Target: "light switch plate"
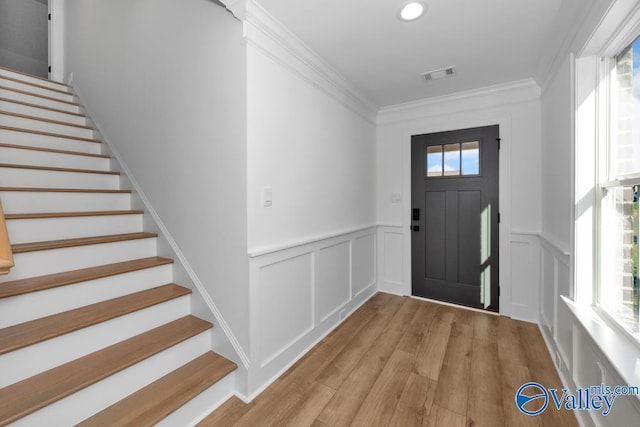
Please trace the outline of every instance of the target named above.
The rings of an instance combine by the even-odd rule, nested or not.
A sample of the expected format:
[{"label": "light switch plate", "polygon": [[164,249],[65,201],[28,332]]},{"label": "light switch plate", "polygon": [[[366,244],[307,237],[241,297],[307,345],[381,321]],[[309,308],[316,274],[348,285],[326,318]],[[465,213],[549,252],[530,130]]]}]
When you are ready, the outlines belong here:
[{"label": "light switch plate", "polygon": [[263,202],[263,206],[266,207],[271,207],[272,205],[272,188],[270,187],[264,187],[263,190],[263,198],[262,196]]}]

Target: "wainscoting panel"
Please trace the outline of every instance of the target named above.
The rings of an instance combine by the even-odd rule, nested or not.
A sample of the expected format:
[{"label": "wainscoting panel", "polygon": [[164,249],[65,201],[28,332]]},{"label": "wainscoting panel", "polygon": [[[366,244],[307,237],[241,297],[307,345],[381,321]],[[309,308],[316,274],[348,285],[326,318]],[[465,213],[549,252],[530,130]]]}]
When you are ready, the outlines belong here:
[{"label": "wainscoting panel", "polygon": [[375,284],[376,280],[376,236],[373,232],[353,240],[352,245],[353,249],[353,271],[352,269],[353,285],[352,296],[357,296],[365,290]]},{"label": "wainscoting panel", "polygon": [[[509,244],[509,257],[511,264],[509,267],[510,273],[508,279],[511,286],[509,304],[513,312],[508,314],[514,317],[527,319],[530,315],[523,315],[518,312],[528,313],[532,307],[538,307],[539,295],[540,254],[538,237],[534,235],[512,235]],[[501,277],[501,282],[505,280]]]},{"label": "wainscoting panel", "polygon": [[[555,335],[558,345],[560,353],[566,366],[570,369],[572,368],[573,358],[572,336],[573,332],[572,327],[572,321],[573,317],[566,306],[559,298],[556,302]],[[570,297],[570,286],[571,288],[570,278],[569,257],[564,255],[556,259],[556,282],[559,296],[563,296]]]},{"label": "wainscoting panel", "polygon": [[267,386],[377,291],[376,261],[377,257],[377,227],[368,227],[357,230],[250,254],[251,275],[250,280],[251,327],[251,344],[248,395],[242,398],[250,399]]},{"label": "wainscoting panel", "polygon": [[316,272],[315,300],[316,304],[316,323],[320,323],[349,301],[351,297],[350,249],[350,242],[345,242],[324,248],[318,251],[315,268]]},{"label": "wainscoting panel", "polygon": [[541,277],[542,281],[541,290],[540,322],[542,326],[547,328],[551,334],[553,334],[554,322],[555,318],[554,314],[556,289],[556,262],[552,252],[542,244],[541,249]]},{"label": "wainscoting panel", "polygon": [[403,279],[402,264],[402,256],[403,234],[396,232],[388,232],[384,232],[384,245],[386,257],[385,256],[384,271],[383,276],[387,282],[394,283],[399,285],[402,284]]},{"label": "wainscoting panel", "polygon": [[404,241],[405,237],[401,226],[382,225],[378,227],[378,240],[379,244],[378,253],[378,267],[379,269],[378,282],[380,290],[399,295],[403,295],[407,294],[406,289],[408,287],[410,292],[410,283],[405,285],[404,268],[404,262],[410,262],[405,259],[404,248],[405,244]]},{"label": "wainscoting panel", "polygon": [[547,337],[552,337],[557,347],[554,351],[558,352],[562,360],[556,360],[556,363],[561,363],[560,370],[567,368],[570,372],[573,365],[573,317],[566,306],[560,299],[561,295],[570,297],[570,271],[569,267],[570,257],[565,252],[550,241],[540,236],[541,272],[541,294],[540,323]]},{"label": "wainscoting panel", "polygon": [[256,290],[257,299],[263,303],[257,305],[256,317],[261,321],[256,324],[259,336],[270,337],[260,341],[261,364],[265,364],[276,356],[285,348],[314,327],[314,313],[312,288],[313,254],[305,254],[265,266],[260,269],[260,283]]}]

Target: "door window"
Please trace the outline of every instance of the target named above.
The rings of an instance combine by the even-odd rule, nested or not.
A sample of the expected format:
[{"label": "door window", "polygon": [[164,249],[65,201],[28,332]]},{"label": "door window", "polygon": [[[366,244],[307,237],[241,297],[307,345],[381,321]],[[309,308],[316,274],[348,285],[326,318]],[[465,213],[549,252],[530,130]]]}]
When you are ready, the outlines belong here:
[{"label": "door window", "polygon": [[471,176],[476,176],[480,175],[480,141],[471,141],[460,143],[451,143],[427,146],[425,155],[426,167],[425,177],[429,178]]}]

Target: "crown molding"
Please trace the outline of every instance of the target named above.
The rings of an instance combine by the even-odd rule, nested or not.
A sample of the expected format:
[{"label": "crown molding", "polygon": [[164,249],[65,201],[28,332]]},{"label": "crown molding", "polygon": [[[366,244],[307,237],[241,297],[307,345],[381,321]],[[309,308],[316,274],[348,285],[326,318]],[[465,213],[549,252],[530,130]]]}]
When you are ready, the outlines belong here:
[{"label": "crown molding", "polygon": [[246,15],[246,0],[211,0],[223,6],[237,19],[241,21],[245,19]]},{"label": "crown molding", "polygon": [[440,114],[465,111],[488,107],[493,107],[531,101],[539,99],[541,94],[540,88],[534,80],[532,78],[475,89],[411,102],[383,107],[378,110],[377,125],[384,125],[413,120]]},{"label": "crown molding", "polygon": [[[577,15],[574,9],[564,13],[560,12],[545,46],[553,45],[560,38],[560,48],[542,57],[536,70],[536,79],[540,84],[543,94],[548,89],[552,80],[571,54],[578,56],[586,56],[603,53],[594,50],[601,49],[611,42],[608,38],[615,33],[621,22],[625,20],[629,21],[640,5],[639,0],[592,0],[588,3],[581,3]],[[563,31],[560,35],[557,31]],[[570,15],[570,20],[566,18]]]},{"label": "crown molding", "polygon": [[246,0],[246,5],[244,22],[245,26],[245,37],[248,45],[253,46],[272,59],[311,84],[326,93],[370,122],[375,124],[377,107],[357,90],[351,83],[261,6],[253,0]]}]

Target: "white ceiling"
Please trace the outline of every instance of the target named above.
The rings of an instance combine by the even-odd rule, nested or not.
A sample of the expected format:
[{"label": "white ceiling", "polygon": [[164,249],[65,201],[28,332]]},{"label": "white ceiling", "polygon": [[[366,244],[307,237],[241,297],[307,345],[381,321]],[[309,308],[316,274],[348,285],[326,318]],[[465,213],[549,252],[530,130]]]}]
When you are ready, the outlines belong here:
[{"label": "white ceiling", "polygon": [[[539,60],[546,54],[542,49],[557,49],[560,43],[548,44],[556,16],[564,0],[426,0],[428,10],[422,18],[412,22],[402,22],[396,17],[405,0],[258,0],[261,5],[352,83],[361,94],[378,106],[391,105],[534,77]],[[451,65],[456,66],[456,76],[426,83],[419,73]]]}]

